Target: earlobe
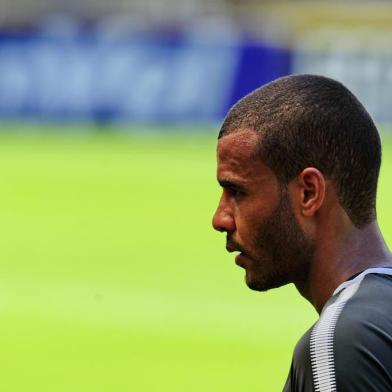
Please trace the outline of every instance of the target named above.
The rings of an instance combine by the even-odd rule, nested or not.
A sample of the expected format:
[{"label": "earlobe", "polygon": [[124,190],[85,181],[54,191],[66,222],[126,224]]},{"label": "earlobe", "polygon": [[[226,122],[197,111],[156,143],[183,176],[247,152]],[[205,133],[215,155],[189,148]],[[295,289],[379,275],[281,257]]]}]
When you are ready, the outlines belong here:
[{"label": "earlobe", "polygon": [[300,189],[300,207],[301,213],[305,216],[309,217],[314,215],[321,207],[324,201],[325,195],[326,185],[324,176],[317,168],[310,167],[303,170],[298,177],[298,182]]}]

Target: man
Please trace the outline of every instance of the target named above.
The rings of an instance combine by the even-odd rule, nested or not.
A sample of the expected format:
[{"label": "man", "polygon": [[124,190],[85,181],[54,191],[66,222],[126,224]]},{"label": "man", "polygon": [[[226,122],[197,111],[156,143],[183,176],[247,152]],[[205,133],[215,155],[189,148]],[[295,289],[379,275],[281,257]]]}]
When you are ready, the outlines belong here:
[{"label": "man", "polygon": [[381,157],[381,145],[377,130],[368,113],[350,91],[337,81],[315,75],[296,75],[282,78],[256,90],[238,102],[229,112],[220,131],[217,151],[218,159],[217,178],[223,190],[218,207],[213,218],[214,229],[227,233],[227,251],[240,253],[235,258],[236,263],[245,269],[247,285],[254,290],[263,291],[293,282],[300,293],[311,302],[320,315],[318,322],[304,335],[295,348],[291,369],[283,391],[344,391],[368,392],[392,391],[392,259],[376,222],[376,193]]}]

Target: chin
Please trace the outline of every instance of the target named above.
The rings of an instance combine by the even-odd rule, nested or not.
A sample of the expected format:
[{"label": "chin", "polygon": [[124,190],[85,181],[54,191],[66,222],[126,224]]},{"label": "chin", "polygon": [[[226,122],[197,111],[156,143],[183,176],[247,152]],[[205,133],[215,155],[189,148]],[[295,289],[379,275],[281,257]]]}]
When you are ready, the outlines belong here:
[{"label": "chin", "polygon": [[247,273],[245,280],[247,285],[251,290],[263,292],[271,289],[278,288],[287,284],[290,283],[287,278],[280,277],[276,276],[265,276],[256,275],[258,276],[253,276]]}]

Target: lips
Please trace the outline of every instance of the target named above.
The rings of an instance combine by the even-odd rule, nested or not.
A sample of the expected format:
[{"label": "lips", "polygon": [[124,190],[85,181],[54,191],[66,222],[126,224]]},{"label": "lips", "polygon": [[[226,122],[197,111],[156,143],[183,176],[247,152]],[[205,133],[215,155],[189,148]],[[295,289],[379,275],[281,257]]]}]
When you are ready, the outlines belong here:
[{"label": "lips", "polygon": [[235,252],[241,252],[241,251],[230,244],[227,244],[226,246],[226,250],[230,253]]},{"label": "lips", "polygon": [[243,268],[245,268],[248,263],[249,263],[249,259],[246,254],[242,253],[239,253],[235,258],[235,263],[239,266]]},{"label": "lips", "polygon": [[238,252],[240,253],[235,257],[235,263],[239,266],[243,268],[245,268],[248,260],[249,263],[249,258],[246,254],[246,253],[242,251],[243,250],[238,248],[240,247],[235,246],[230,242],[229,241],[226,245],[226,249],[229,253]]}]

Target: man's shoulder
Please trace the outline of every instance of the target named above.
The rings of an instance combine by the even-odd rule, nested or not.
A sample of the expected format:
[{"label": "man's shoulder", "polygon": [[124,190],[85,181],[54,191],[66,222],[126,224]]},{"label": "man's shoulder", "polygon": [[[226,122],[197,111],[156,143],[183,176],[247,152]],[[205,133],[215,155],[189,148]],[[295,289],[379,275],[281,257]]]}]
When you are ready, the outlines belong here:
[{"label": "man's shoulder", "polygon": [[392,313],[389,309],[392,302],[392,275],[368,274],[362,279],[358,285],[352,284],[330,299],[316,324],[306,332],[298,342],[295,348],[290,373],[284,391],[304,392],[318,390],[370,392],[392,392]]},{"label": "man's shoulder", "polygon": [[[359,338],[369,337],[373,334],[379,334],[382,330],[385,338],[392,335],[392,312],[389,310],[392,303],[392,276],[388,275],[372,274],[368,274],[363,280],[357,290],[344,305],[339,313],[334,331],[334,337],[335,343],[349,342]],[[336,302],[340,301],[338,296]]]},{"label": "man's shoulder", "polygon": [[[330,305],[330,315],[325,314],[326,326],[325,331],[320,328],[316,332],[317,325],[312,332],[313,341],[312,364],[314,369],[318,368],[323,343],[327,341],[333,343],[326,349],[331,350],[328,355],[324,353],[333,364],[333,368],[329,365],[330,373],[334,378],[339,390],[378,391],[392,391],[392,313],[389,309],[392,302],[392,275],[369,274],[363,279],[355,292],[345,301],[344,292],[337,296],[335,302]],[[314,349],[318,343],[318,350]]]}]

